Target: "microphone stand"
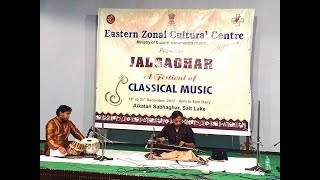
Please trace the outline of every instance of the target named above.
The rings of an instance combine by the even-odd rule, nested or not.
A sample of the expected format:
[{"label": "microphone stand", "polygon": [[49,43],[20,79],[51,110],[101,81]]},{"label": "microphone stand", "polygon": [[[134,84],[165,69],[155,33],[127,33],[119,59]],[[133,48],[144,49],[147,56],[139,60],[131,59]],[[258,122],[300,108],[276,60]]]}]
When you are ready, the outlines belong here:
[{"label": "microphone stand", "polygon": [[152,159],[152,158],[154,154],[153,155],[154,151],[153,148],[153,144],[156,138],[155,133],[155,129],[153,126],[153,132],[150,137],[148,141],[149,144],[150,142],[150,152],[148,158],[148,159]]},{"label": "microphone stand", "polygon": [[[277,171],[280,172],[280,166],[276,166]],[[276,146],[281,143],[280,142],[280,141],[277,143],[273,145]]]},{"label": "microphone stand", "polygon": [[259,156],[260,157],[259,147],[260,143],[261,145],[259,133],[260,123],[260,101],[258,101],[258,123],[257,127],[258,125],[257,132],[257,156],[256,160],[257,158],[256,166],[250,167],[252,168],[245,168],[245,170],[254,171],[260,171],[265,173],[269,173],[270,171],[271,170],[267,170],[263,168],[259,165],[259,158],[260,160]]},{"label": "microphone stand", "polygon": [[[96,134],[101,137],[102,141],[102,154],[101,156],[97,156],[97,157],[93,159],[96,160],[102,161],[105,160],[113,160],[113,158],[107,158],[105,155],[104,157],[105,149],[105,148],[107,141],[111,141],[106,138],[107,134],[107,132],[103,135],[100,134],[104,134],[99,130],[97,129],[100,133],[94,131],[92,131]],[[102,123],[102,127],[104,130],[104,123]]]}]

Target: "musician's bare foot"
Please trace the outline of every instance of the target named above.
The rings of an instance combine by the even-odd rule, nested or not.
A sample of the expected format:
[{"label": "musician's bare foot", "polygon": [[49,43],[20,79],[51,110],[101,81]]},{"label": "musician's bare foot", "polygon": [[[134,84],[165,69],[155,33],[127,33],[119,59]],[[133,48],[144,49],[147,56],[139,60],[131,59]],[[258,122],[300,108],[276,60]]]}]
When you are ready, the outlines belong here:
[{"label": "musician's bare foot", "polygon": [[150,153],[148,153],[144,155],[147,159],[154,159],[154,155]]},{"label": "musician's bare foot", "polygon": [[150,154],[151,153],[148,153],[144,155],[146,157],[144,158],[148,158]]}]

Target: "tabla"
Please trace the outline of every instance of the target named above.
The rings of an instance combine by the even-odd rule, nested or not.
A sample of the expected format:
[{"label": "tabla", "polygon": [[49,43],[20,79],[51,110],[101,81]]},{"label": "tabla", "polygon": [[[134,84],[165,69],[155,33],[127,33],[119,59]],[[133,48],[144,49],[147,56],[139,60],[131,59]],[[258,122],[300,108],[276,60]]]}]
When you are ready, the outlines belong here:
[{"label": "tabla", "polygon": [[80,140],[76,139],[71,143],[70,143],[67,149],[67,154],[70,156],[78,156],[82,153],[80,152],[83,152],[85,145],[86,144],[83,144]]},{"label": "tabla", "polygon": [[99,151],[100,147],[100,143],[98,139],[96,138],[83,138],[81,142],[85,145],[83,153],[89,155],[93,155],[97,153]]}]

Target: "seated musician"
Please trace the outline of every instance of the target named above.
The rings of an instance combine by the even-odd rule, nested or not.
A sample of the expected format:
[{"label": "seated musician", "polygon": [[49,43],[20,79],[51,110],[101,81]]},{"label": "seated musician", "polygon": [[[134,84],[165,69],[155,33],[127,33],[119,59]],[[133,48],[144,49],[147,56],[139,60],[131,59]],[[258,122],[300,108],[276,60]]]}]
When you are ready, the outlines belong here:
[{"label": "seated musician", "polygon": [[[167,124],[162,130],[159,134],[156,139],[156,143],[162,143],[166,140],[166,136],[168,138],[168,142],[170,145],[174,145],[184,147],[195,148],[195,142],[194,133],[190,126],[187,125],[183,123],[182,124],[183,116],[182,112],[178,111],[174,111],[171,116],[172,122],[171,124]],[[174,160],[187,161],[196,161],[200,162],[201,160],[196,156],[194,154],[191,150],[181,151],[166,152],[157,150],[155,150],[153,154],[150,155],[153,157],[149,157],[150,153],[146,155],[147,158],[162,159]]]},{"label": "seated musician", "polygon": [[165,141],[167,136],[169,144],[194,148],[195,146],[194,132],[192,130],[188,125],[182,123],[183,117],[183,116],[182,112],[178,111],[174,111],[171,116],[172,122],[171,124],[167,124],[162,130],[158,136],[157,135],[156,141],[161,143]]},{"label": "seated musician", "polygon": [[70,133],[76,138],[80,140],[82,140],[84,137],[74,124],[69,119],[72,110],[69,106],[63,105],[61,105],[56,111],[57,116],[47,122],[46,127],[46,140],[45,155],[48,156],[55,156],[62,157],[66,155],[67,155],[67,151],[66,151],[69,144],[68,141],[68,137]]}]

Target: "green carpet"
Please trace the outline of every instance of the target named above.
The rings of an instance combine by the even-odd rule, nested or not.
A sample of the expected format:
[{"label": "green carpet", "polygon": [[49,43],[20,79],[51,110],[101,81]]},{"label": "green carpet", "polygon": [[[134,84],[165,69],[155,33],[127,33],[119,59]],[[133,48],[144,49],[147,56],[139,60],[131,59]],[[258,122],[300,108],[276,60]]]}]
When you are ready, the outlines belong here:
[{"label": "green carpet", "polygon": [[[268,155],[271,161],[272,172],[264,176],[251,175],[243,174],[239,174],[220,172],[210,172],[209,174],[205,174],[199,171],[195,170],[168,169],[162,168],[138,167],[109,166],[104,165],[90,164],[69,163],[59,162],[40,162],[40,168],[56,169],[61,170],[67,170],[80,171],[105,173],[122,174],[139,176],[168,177],[178,178],[199,179],[217,179],[221,180],[246,179],[280,179],[280,173],[276,170],[276,166],[280,166],[280,155]],[[142,146],[135,146],[113,145],[108,145],[105,149],[121,150],[136,151],[140,151],[149,152]],[[235,152],[228,152],[228,157],[256,157],[254,156],[244,156],[239,154]],[[260,163],[263,167],[263,162],[267,154],[260,154]],[[40,150],[44,150],[44,144],[40,142]],[[201,154],[204,155],[210,155],[208,154]]]}]

